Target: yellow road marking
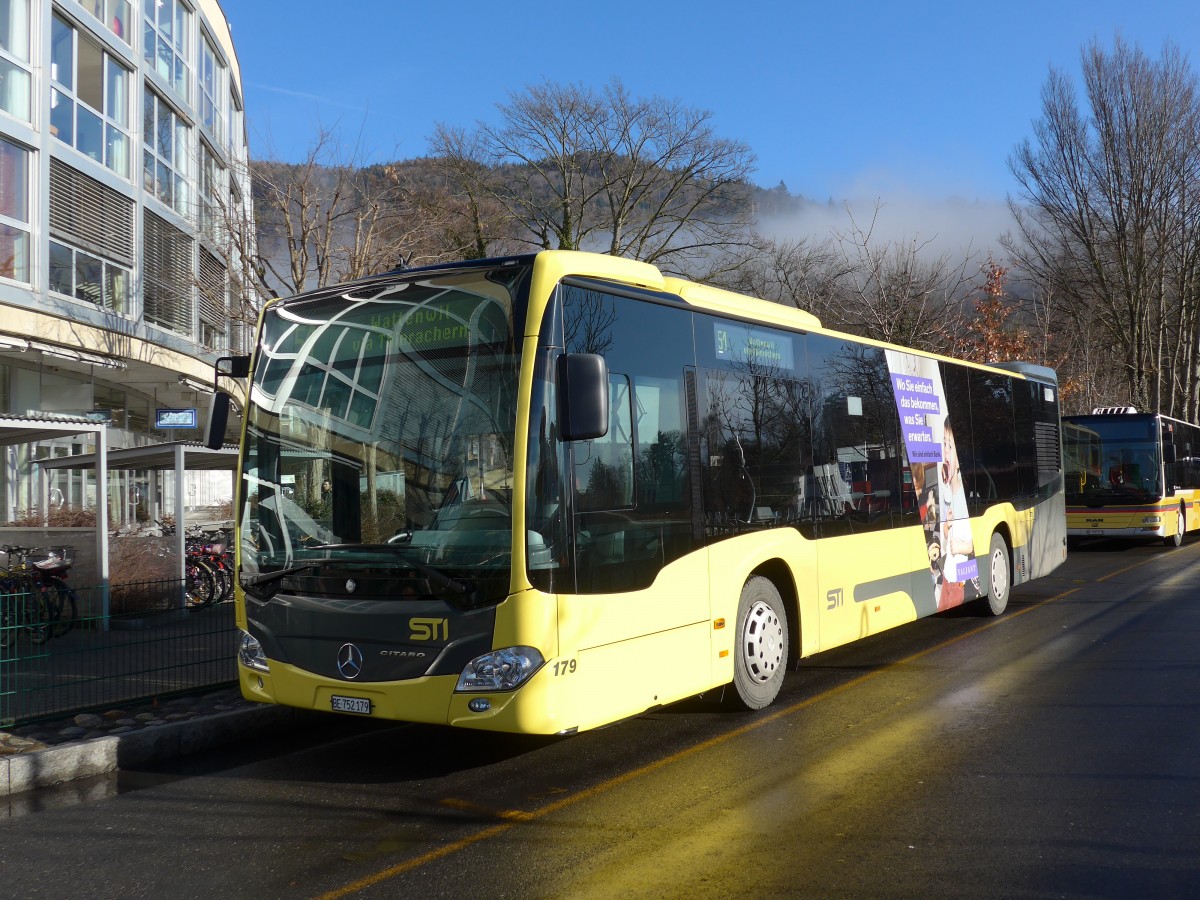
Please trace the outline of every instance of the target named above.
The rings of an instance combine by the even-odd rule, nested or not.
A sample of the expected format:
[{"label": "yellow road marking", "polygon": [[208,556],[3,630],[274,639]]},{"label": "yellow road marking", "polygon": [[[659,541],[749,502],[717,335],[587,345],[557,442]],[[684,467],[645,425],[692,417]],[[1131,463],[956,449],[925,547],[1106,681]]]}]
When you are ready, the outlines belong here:
[{"label": "yellow road marking", "polygon": [[[897,666],[902,666],[1002,623],[1078,592],[1082,587],[1073,587],[1003,616],[888,665],[867,673],[717,736],[563,798],[530,811],[513,810],[500,812],[484,809],[465,801],[448,799],[441,802],[445,805],[489,813],[505,820],[481,831],[372,874],[320,895],[313,900],[338,900],[458,852],[483,841],[500,835],[521,823],[534,821],[591,798],[782,719],[842,692],[858,686]],[[1154,557],[1150,557],[1096,579],[1102,581],[1150,562]]]}]

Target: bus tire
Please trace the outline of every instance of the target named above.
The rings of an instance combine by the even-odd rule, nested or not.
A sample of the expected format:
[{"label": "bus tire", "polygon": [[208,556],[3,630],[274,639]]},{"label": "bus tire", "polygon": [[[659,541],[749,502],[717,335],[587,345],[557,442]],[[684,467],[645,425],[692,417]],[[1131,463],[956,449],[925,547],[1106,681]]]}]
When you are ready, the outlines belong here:
[{"label": "bus tire", "polygon": [[1175,522],[1175,530],[1174,534],[1168,535],[1163,538],[1163,542],[1166,546],[1177,548],[1183,545],[1186,529],[1186,521],[1184,509],[1181,505],[1176,511]]},{"label": "bus tire", "polygon": [[786,669],[789,649],[787,611],[779,591],[768,578],[753,575],[745,582],[739,602],[735,637],[733,694],[730,699],[737,708],[748,710],[761,709],[771,704],[779,694]]},{"label": "bus tire", "polygon": [[1007,608],[1012,585],[1012,574],[1011,559],[1007,542],[999,532],[994,532],[991,537],[988,556],[987,593],[981,600],[981,609],[994,617],[1001,615]]}]

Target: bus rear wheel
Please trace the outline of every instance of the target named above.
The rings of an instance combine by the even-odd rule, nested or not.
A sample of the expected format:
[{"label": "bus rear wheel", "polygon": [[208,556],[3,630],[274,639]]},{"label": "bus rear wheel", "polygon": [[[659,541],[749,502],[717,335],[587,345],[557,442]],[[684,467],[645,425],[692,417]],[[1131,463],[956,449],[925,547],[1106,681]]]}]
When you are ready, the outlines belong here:
[{"label": "bus rear wheel", "polygon": [[1003,536],[996,531],[991,537],[988,557],[987,594],[981,601],[985,610],[993,616],[999,616],[1006,610],[1012,585],[1011,566],[1008,546]]},{"label": "bus rear wheel", "polygon": [[1175,511],[1175,525],[1174,534],[1169,534],[1163,538],[1163,543],[1167,546],[1176,548],[1182,546],[1184,540],[1186,528],[1186,521],[1184,509],[1181,507]]},{"label": "bus rear wheel", "polygon": [[763,709],[775,700],[781,688],[788,657],[788,630],[787,611],[779,591],[768,578],[753,575],[744,585],[739,602],[735,640],[733,694],[731,699],[737,707],[749,710]]}]

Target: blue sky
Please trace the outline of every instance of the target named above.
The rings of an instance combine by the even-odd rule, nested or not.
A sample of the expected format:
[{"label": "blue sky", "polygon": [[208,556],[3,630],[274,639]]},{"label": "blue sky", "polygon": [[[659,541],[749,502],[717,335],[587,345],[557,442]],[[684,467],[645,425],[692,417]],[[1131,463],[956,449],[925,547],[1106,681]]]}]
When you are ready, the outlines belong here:
[{"label": "blue sky", "polygon": [[266,2],[262,0],[222,0],[241,63],[252,152],[257,157],[300,159],[321,127],[336,127],[345,144],[359,143],[370,161],[423,156],[436,121],[465,125],[495,118],[495,106],[528,85],[544,80],[600,86],[617,74],[635,96],[665,96],[711,112],[717,134],[745,142],[758,158],[754,182],[767,187],[784,182],[791,192],[819,200],[854,197],[952,199],[996,206],[1016,188],[1006,162],[1015,144],[1029,136],[1050,65],[1077,77],[1081,49],[1095,38],[1108,47],[1117,32],[1155,58],[1168,38],[1181,48],[1200,72],[1200,10],[1193,0],[1011,0],[1007,4],[909,2],[667,2],[612,0],[606,3],[373,0]]}]

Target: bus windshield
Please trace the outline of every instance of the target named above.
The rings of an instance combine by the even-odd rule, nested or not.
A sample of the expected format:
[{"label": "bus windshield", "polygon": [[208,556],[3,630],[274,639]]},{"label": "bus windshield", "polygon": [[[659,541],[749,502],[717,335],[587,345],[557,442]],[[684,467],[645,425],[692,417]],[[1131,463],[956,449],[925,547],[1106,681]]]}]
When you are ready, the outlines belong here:
[{"label": "bus windshield", "polygon": [[519,361],[517,343],[529,266],[510,264],[426,271],[416,278],[397,275],[275,304],[264,313],[248,405],[240,497],[241,584],[253,596],[267,596],[290,584],[306,593],[355,592],[356,596],[441,598],[469,603],[497,602],[507,594],[511,547],[512,454]]},{"label": "bus windshield", "polygon": [[1074,416],[1065,421],[1063,430],[1067,502],[1095,506],[1141,503],[1162,498],[1160,431],[1158,420],[1153,416],[1117,415]]}]

